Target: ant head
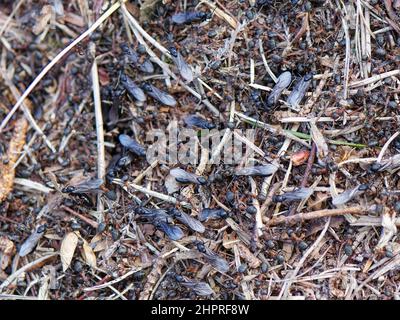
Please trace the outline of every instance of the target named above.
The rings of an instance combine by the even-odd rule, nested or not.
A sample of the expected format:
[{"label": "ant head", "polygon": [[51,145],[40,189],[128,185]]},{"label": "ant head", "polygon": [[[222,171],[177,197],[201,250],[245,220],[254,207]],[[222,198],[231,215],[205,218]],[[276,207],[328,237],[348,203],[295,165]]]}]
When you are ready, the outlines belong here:
[{"label": "ant head", "polygon": [[75,189],[75,187],[73,186],[69,186],[64,188],[61,190],[63,193],[72,193]]}]

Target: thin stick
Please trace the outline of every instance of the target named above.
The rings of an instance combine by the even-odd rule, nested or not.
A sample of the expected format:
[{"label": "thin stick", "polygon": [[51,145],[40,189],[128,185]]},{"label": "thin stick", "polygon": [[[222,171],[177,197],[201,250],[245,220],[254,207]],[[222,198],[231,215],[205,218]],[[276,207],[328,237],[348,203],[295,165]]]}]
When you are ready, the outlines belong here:
[{"label": "thin stick", "polygon": [[263,122],[247,116],[239,112],[234,111],[235,115],[244,120],[244,121],[259,127],[264,128],[264,129],[269,131],[274,134],[278,134],[295,141],[309,148],[309,145],[303,140],[284,130],[283,130],[279,127],[275,127],[271,125],[267,124]]},{"label": "thin stick", "polygon": [[13,17],[18,10],[20,6],[21,6],[24,1],[25,0],[20,0],[15,7],[11,13],[7,18],[7,19],[3,25],[0,31],[0,38],[2,35],[6,30],[6,29],[11,21]]},{"label": "thin stick", "polygon": [[[32,115],[30,110],[31,102],[29,102],[29,106],[25,103],[22,104],[23,111],[25,115],[25,116],[30,124],[34,129],[44,140],[46,144],[51,150],[54,154],[56,151],[54,147],[48,139],[47,137],[38,125]],[[8,78],[6,70],[2,70],[3,77],[6,83],[15,99],[16,100],[17,100],[21,97],[20,93],[12,81]]]},{"label": "thin stick", "polygon": [[13,115],[18,109],[24,101],[42,79],[51,69],[55,64],[63,58],[66,53],[67,53],[74,47],[95,30],[115,11],[122,5],[120,4],[128,0],[122,0],[113,4],[94,24],[64,49],[48,64],[44,68],[28,87],[21,96],[11,110],[7,115],[2,122],[0,126],[0,134],[4,128],[7,124]]},{"label": "thin stick", "polygon": [[25,265],[13,273],[6,279],[4,280],[0,286],[0,292],[1,292],[7,287],[21,274],[28,270],[34,266],[39,264],[59,254],[57,253],[53,253],[39,258]]},{"label": "thin stick", "polygon": [[119,277],[108,282],[91,287],[85,288],[83,290],[84,292],[88,292],[97,290],[108,287],[121,281],[133,274],[143,269],[141,266],[140,268],[136,268]]},{"label": "thin stick", "polygon": [[370,84],[386,78],[389,77],[395,76],[400,74],[400,69],[395,69],[397,70],[394,70],[377,75],[370,77],[369,78],[354,82],[349,84],[349,87],[358,87]]},{"label": "thin stick", "polygon": [[345,17],[342,17],[342,21],[343,27],[345,33],[346,41],[345,61],[344,76],[344,91],[343,96],[344,94],[344,99],[347,99],[348,84],[349,76],[350,56],[350,37],[347,23],[346,22]]},{"label": "thin stick", "polygon": [[90,219],[75,211],[63,205],[61,208],[62,209],[77,217],[94,228],[97,229],[99,224],[96,222]]},{"label": "thin stick", "polygon": [[[97,64],[95,56],[95,44],[92,42],[90,45],[90,50],[94,59],[93,64],[91,70],[92,81],[92,85],[94,104],[96,125],[97,145],[97,154],[98,152],[97,161],[97,176],[100,180],[104,178],[106,169],[105,160],[104,134],[103,127],[102,108],[101,104],[100,89]],[[103,220],[102,214],[104,209],[100,194],[97,197],[97,210],[100,214],[98,219]]]},{"label": "thin stick", "polygon": [[[135,184],[133,183],[128,183],[128,186],[132,188],[137,191],[141,192],[148,195],[162,200],[173,204],[177,204],[178,202],[176,198],[151,190]],[[123,184],[121,180],[117,179],[113,179],[113,183],[120,185],[124,190],[128,192],[127,187]],[[184,202],[179,202],[180,204],[185,207],[190,209],[191,207],[190,203]]]},{"label": "thin stick", "polygon": [[296,278],[296,276],[306,260],[310,255],[318,246],[320,242],[321,242],[327,231],[331,220],[330,217],[329,217],[323,229],[315,242],[308,249],[304,254],[294,270],[286,277],[287,281],[284,282],[283,286],[279,295],[279,298],[287,298],[289,294],[289,289],[292,283]]},{"label": "thin stick", "polygon": [[133,183],[136,184],[140,183],[143,178],[147,173],[151,171],[158,165],[159,161],[157,160],[155,160],[155,161],[151,163],[151,165],[147,168],[134,179]]},{"label": "thin stick", "polygon": [[[311,151],[308,159],[306,169],[303,177],[301,182],[301,186],[299,187],[303,188],[307,186],[307,184],[308,178],[311,172],[312,166],[315,160],[316,150],[316,145],[313,141]],[[293,206],[289,213],[289,216],[292,216],[296,211],[296,206]]]},{"label": "thin stick", "polygon": [[[275,83],[277,82],[277,78],[272,71],[269,66],[266,58],[265,57],[262,40],[260,37],[259,42],[259,46],[260,54],[261,56],[266,70],[269,75]],[[251,82],[252,83],[255,81]]]},{"label": "thin stick", "polygon": [[298,222],[326,217],[333,216],[348,214],[366,214],[367,210],[362,207],[348,207],[350,208],[336,209],[327,209],[309,212],[305,213],[301,213],[291,216],[281,216],[274,218],[267,222],[267,225],[270,226],[281,224],[293,224]]},{"label": "thin stick", "polygon": [[399,131],[393,134],[385,144],[379,154],[377,158],[377,163],[379,163],[381,162],[384,155],[384,154],[388,148],[390,144],[400,133]]}]

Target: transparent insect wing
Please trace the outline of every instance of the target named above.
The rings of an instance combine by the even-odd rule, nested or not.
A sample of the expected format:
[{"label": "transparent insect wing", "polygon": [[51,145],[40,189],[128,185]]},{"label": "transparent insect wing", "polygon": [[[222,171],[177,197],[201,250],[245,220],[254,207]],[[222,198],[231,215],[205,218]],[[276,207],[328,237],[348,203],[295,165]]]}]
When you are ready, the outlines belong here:
[{"label": "transparent insect wing", "polygon": [[147,91],[147,93],[155,99],[164,104],[171,107],[176,106],[177,102],[176,101],[172,96],[157,88],[152,85],[149,85],[151,89],[152,90]]},{"label": "transparent insect wing", "polygon": [[236,175],[241,176],[268,176],[274,173],[277,169],[277,167],[273,165],[269,164],[269,165],[258,166],[241,168],[242,169],[237,169],[235,172]]},{"label": "transparent insect wing", "polygon": [[314,191],[310,188],[299,188],[299,189],[289,192],[287,192],[282,195],[284,199],[284,201],[290,202],[291,201],[301,200],[310,197],[313,192]]},{"label": "transparent insect wing", "polygon": [[287,102],[291,108],[296,109],[298,109],[298,106],[305,95],[311,83],[312,77],[313,76],[307,75],[306,75],[296,84],[289,96],[287,100]]},{"label": "transparent insect wing", "polygon": [[138,101],[142,102],[146,101],[146,96],[142,89],[137,85],[135,84],[133,80],[126,76],[121,76],[121,82],[123,86],[128,92],[132,97]]},{"label": "transparent insect wing", "polygon": [[336,206],[338,205],[342,205],[348,202],[364,192],[366,190],[359,190],[360,185],[358,185],[358,186],[352,189],[349,189],[345,191],[336,197],[332,198],[332,204]]},{"label": "transparent insect wing", "polygon": [[202,222],[206,221],[210,219],[223,219],[227,217],[228,215],[225,211],[221,209],[217,209],[205,208],[200,213],[198,219]]},{"label": "transparent insect wing", "polygon": [[128,58],[129,62],[135,65],[139,62],[139,57],[135,51],[126,44],[121,44],[120,46],[125,56]]},{"label": "transparent insect wing", "polygon": [[74,186],[75,189],[74,189],[73,193],[79,193],[94,192],[101,191],[99,190],[98,190],[103,183],[104,182],[103,179],[92,179],[81,183]]},{"label": "transparent insect wing", "polygon": [[185,171],[185,170],[179,168],[175,168],[171,170],[170,173],[176,180],[177,181],[181,183],[185,183],[204,184],[205,182],[205,178],[202,177]]},{"label": "transparent insect wing", "polygon": [[177,226],[168,224],[167,222],[161,221],[157,221],[156,226],[158,228],[164,232],[170,239],[176,241],[182,238],[184,235],[183,231]]},{"label": "transparent insect wing", "polygon": [[32,233],[25,241],[21,246],[20,250],[19,251],[19,257],[23,257],[27,255],[32,252],[32,251],[38,243],[41,238],[44,234],[45,228],[41,228],[41,226],[40,226],[34,230],[36,231]]},{"label": "transparent insect wing", "polygon": [[217,270],[222,273],[227,273],[229,270],[229,265],[227,261],[218,255],[210,249],[209,248],[205,246],[205,252],[202,252],[203,255],[212,266]]},{"label": "transparent insect wing", "polygon": [[291,74],[289,71],[285,71],[287,72],[284,72],[278,77],[277,82],[274,87],[267,99],[267,102],[269,106],[271,106],[276,104],[284,89],[285,89],[290,85],[292,77],[291,78]]},{"label": "transparent insect wing", "polygon": [[192,82],[193,80],[193,73],[190,67],[185,61],[181,54],[176,50],[175,49],[172,53],[171,51],[171,57],[178,69],[182,77],[182,78],[188,82]]},{"label": "transparent insect wing", "polygon": [[143,63],[139,65],[139,70],[145,73],[151,74],[154,73],[154,67],[153,63],[149,60],[148,59],[143,62]]},{"label": "transparent insect wing", "polygon": [[191,228],[191,229],[200,233],[203,233],[205,230],[205,228],[203,224],[198,220],[190,216],[184,212],[180,211],[180,215],[176,215],[174,216],[177,220]]},{"label": "transparent insect wing", "polygon": [[172,21],[176,24],[185,24],[187,21],[187,14],[183,12],[179,13],[177,13],[173,15],[171,19],[172,19]]},{"label": "transparent insect wing", "polygon": [[198,281],[185,281],[180,283],[183,285],[193,290],[197,295],[202,296],[207,296],[212,295],[215,293],[212,289],[207,283]]},{"label": "transparent insect wing", "polygon": [[184,122],[190,127],[196,126],[202,129],[211,129],[215,128],[215,125],[211,123],[199,116],[194,115],[190,115],[184,118]]},{"label": "transparent insect wing", "polygon": [[145,148],[133,139],[128,136],[129,135],[124,134],[120,134],[119,136],[119,140],[122,145],[129,150],[139,156],[145,156],[146,154]]},{"label": "transparent insect wing", "polygon": [[135,213],[136,213],[144,217],[151,219],[168,221],[169,217],[169,216],[165,210],[161,209],[153,209],[141,207],[137,207],[139,208],[136,208]]}]

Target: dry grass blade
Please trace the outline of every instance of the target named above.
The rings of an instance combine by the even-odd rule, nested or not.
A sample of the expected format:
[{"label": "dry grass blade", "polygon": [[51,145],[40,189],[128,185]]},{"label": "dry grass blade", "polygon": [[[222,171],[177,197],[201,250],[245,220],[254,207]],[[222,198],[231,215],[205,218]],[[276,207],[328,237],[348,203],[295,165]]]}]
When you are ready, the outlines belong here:
[{"label": "dry grass blade", "polygon": [[57,255],[58,255],[58,253],[54,253],[44,256],[43,256],[25,265],[11,274],[8,278],[3,281],[0,286],[0,293],[10,285],[14,280],[18,278],[18,276],[30,269],[44,262]]},{"label": "dry grass blade", "polygon": [[289,225],[304,221],[316,219],[325,217],[341,215],[348,214],[357,214],[361,215],[363,214],[367,214],[366,208],[360,207],[347,207],[349,208],[337,209],[327,209],[310,212],[305,213],[301,213],[286,217],[277,217],[272,219],[267,222],[267,226],[270,226],[282,224],[289,224]]},{"label": "dry grass blade", "polygon": [[70,265],[76,248],[78,243],[79,238],[75,232],[69,232],[64,238],[61,244],[60,250],[60,254],[63,270],[64,272],[68,269]]},{"label": "dry grass blade", "polygon": [[[90,49],[93,59],[93,64],[91,69],[92,83],[93,96],[94,102],[96,125],[97,147],[97,176],[99,179],[103,179],[106,173],[105,154],[104,140],[103,121],[101,100],[100,93],[100,86],[99,81],[97,64],[95,54],[95,44],[91,42]],[[102,214],[103,210],[103,205],[101,201],[100,195],[98,195],[97,204],[97,210],[100,215],[100,219],[103,220]]]},{"label": "dry grass blade", "polygon": [[[90,28],[83,33],[69,45],[58,54],[50,63],[46,65],[36,78],[31,83],[18,100],[11,110],[3,120],[0,125],[0,131],[1,133],[13,115],[23,103],[24,101],[48,72],[74,47],[95,30],[115,11],[120,7],[121,3],[118,1],[111,6],[95,23],[90,26]],[[125,2],[127,0],[121,0],[121,2]]]}]

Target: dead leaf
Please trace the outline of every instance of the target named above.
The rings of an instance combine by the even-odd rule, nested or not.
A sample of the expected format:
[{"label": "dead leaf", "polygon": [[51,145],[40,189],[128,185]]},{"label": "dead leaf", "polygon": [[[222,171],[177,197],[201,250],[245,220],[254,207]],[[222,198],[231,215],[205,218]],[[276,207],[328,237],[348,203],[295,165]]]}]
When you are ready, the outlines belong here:
[{"label": "dead leaf", "polygon": [[315,123],[311,122],[310,121],[311,135],[312,139],[316,145],[317,149],[317,155],[318,159],[322,162],[324,162],[328,155],[329,151],[329,149],[324,137],[320,131],[317,127]]},{"label": "dead leaf", "polygon": [[82,240],[84,241],[83,246],[83,257],[87,264],[93,268],[96,267],[97,263],[96,255],[94,253],[91,247],[86,240]]},{"label": "dead leaf", "polygon": [[337,298],[343,298],[345,295],[345,289],[346,283],[344,278],[342,275],[338,275],[340,276],[330,278],[329,280],[329,284],[330,292]]},{"label": "dead leaf", "polygon": [[49,288],[50,278],[51,277],[47,276],[43,278],[42,277],[41,285],[39,289],[38,296],[38,300],[49,300],[49,295],[48,297],[49,292]]},{"label": "dead leaf", "polygon": [[247,261],[250,268],[258,268],[261,264],[261,260],[254,255],[249,249],[240,242],[240,243],[237,244],[237,246],[239,253],[240,257]]},{"label": "dead leaf", "polygon": [[106,70],[103,68],[99,67],[98,69],[99,79],[101,85],[104,86],[108,85],[110,83],[110,79],[108,74]]},{"label": "dead leaf", "polygon": [[15,254],[15,250],[16,251],[14,243],[6,237],[5,236],[1,236],[0,239],[0,252],[4,253],[6,255],[10,255],[8,256]]},{"label": "dead leaf", "polygon": [[11,261],[13,255],[15,254],[16,250],[14,243],[6,237],[1,235],[0,240],[0,270],[4,270],[7,268]]},{"label": "dead leaf", "polygon": [[223,238],[223,246],[227,249],[232,249],[234,245],[239,243],[240,241],[236,236],[234,233],[229,233],[225,232]]},{"label": "dead leaf", "polygon": [[377,250],[383,249],[397,232],[397,228],[395,222],[396,216],[394,212],[392,215],[386,207],[385,210],[382,216],[382,220],[381,224],[382,226],[381,236],[376,247]]},{"label": "dead leaf", "polygon": [[140,22],[144,22],[150,20],[154,12],[155,6],[159,0],[144,0],[141,5],[140,8]]},{"label": "dead leaf", "polygon": [[305,150],[300,150],[294,153],[291,157],[292,163],[293,161],[293,166],[298,166],[304,164],[308,159],[311,151],[303,149]]},{"label": "dead leaf", "polygon": [[79,239],[76,233],[75,232],[71,232],[66,235],[61,244],[60,253],[63,269],[63,271],[66,271],[70,265],[76,248],[78,243],[78,239]]},{"label": "dead leaf", "polygon": [[53,14],[53,9],[51,5],[46,5],[42,7],[41,13],[32,29],[32,31],[35,35],[39,35],[45,28],[50,21]]}]

